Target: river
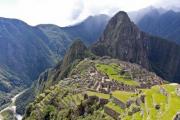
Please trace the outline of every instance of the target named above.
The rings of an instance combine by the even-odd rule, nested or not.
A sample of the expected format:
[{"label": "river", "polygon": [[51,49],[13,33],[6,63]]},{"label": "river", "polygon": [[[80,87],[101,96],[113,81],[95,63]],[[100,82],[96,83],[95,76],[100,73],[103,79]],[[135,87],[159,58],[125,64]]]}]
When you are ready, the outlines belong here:
[{"label": "river", "polygon": [[11,104],[2,110],[0,112],[0,120],[3,120],[3,115],[2,117],[1,113],[7,110],[11,110],[13,112],[14,116],[14,118],[16,118],[18,120],[22,120],[22,116],[16,113],[16,109],[15,102],[18,97],[26,91],[28,90],[26,89],[21,92],[17,94],[12,98],[11,99]]}]

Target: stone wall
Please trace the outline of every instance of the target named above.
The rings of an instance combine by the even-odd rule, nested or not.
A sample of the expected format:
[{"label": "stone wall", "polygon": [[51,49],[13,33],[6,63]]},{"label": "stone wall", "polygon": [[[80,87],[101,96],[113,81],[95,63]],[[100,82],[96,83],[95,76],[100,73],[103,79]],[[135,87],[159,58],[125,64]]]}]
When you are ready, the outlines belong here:
[{"label": "stone wall", "polygon": [[114,103],[118,105],[123,109],[124,109],[128,106],[125,105],[127,104],[114,97],[112,97]]},{"label": "stone wall", "polygon": [[120,118],[120,114],[113,110],[105,106],[104,108],[104,112],[116,120],[122,120]]},{"label": "stone wall", "polygon": [[180,120],[180,113],[177,113],[173,120]]}]

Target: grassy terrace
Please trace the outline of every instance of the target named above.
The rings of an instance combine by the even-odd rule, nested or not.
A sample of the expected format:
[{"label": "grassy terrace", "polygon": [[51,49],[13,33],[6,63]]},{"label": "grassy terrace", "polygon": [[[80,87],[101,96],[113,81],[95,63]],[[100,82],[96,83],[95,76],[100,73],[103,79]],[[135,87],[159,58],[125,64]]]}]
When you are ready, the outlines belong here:
[{"label": "grassy terrace", "polygon": [[[134,114],[132,116],[128,115],[128,111],[132,111],[132,106],[123,110],[120,106],[116,105],[113,101],[109,102],[105,106],[121,114],[121,116],[122,120],[148,120],[146,119],[153,120],[169,120],[173,119],[174,115],[178,112],[180,111],[180,106],[179,101],[180,103],[180,97],[177,96],[175,90],[176,86],[168,85],[163,85],[162,87],[168,92],[168,96],[166,96],[161,93],[160,94],[160,86],[154,86],[150,89],[145,89],[143,90],[143,94],[145,94],[145,101],[144,105],[143,102],[140,107],[141,109],[141,111]],[[122,102],[126,102],[130,99],[133,99],[138,97],[139,96],[131,92],[119,91],[114,91],[112,94],[112,96],[122,101]],[[91,95],[95,95],[101,98],[109,98],[109,95],[95,92],[88,91],[88,94]],[[156,105],[158,105],[161,107],[158,109],[156,109]]]},{"label": "grassy terrace", "polygon": [[131,92],[119,91],[114,91],[112,94],[112,96],[120,100],[125,103],[126,102],[130,99],[132,99],[136,97],[137,97],[137,95]]},{"label": "grassy terrace", "polygon": [[101,93],[89,91],[87,91],[87,94],[90,96],[96,96],[100,98],[109,99],[110,97],[110,95],[108,94]]},{"label": "grassy terrace", "polygon": [[139,83],[131,79],[130,80],[130,75],[126,72],[122,75],[119,74],[123,71],[122,70],[117,64],[108,64],[110,65],[102,64],[96,64],[96,69],[99,71],[108,75],[110,79],[116,80],[120,82],[122,82],[128,85],[139,85]]},{"label": "grassy terrace", "polygon": [[72,98],[75,102],[77,104],[75,105],[80,105],[81,104],[81,100],[83,100],[84,99],[82,95],[83,94],[75,94],[77,95],[73,95]]},{"label": "grassy terrace", "polygon": [[112,102],[108,102],[108,104],[106,104],[106,108],[107,107],[121,114],[125,111],[119,106]]},{"label": "grassy terrace", "polygon": [[[180,103],[180,97],[178,97],[175,93],[175,86],[167,85],[163,85],[162,88],[163,86],[168,93],[168,96],[166,96],[160,93],[160,90],[159,86],[154,86],[150,89],[149,90],[145,90],[145,92],[144,92],[146,96],[145,101],[145,106],[144,110],[149,118],[153,120],[160,119],[164,120],[168,120],[173,119],[173,117],[179,110],[180,112],[180,106],[179,101]],[[155,105],[160,105],[160,109],[159,110],[155,109]]]},{"label": "grassy terrace", "polygon": [[81,94],[77,94],[75,95],[70,95],[64,98],[63,101],[68,104],[70,102],[72,102],[76,104],[76,105],[80,105],[81,101],[82,99],[83,101],[83,96]]},{"label": "grassy terrace", "polygon": [[[150,89],[144,89],[143,92],[145,95],[145,101],[144,105],[143,102],[140,107],[141,109],[141,111],[136,113],[131,116],[127,115],[127,111],[131,111],[132,106],[129,108],[124,109],[126,110],[122,110],[119,106],[112,102],[109,102],[106,106],[119,113],[121,113],[121,116],[122,120],[148,120],[146,119],[153,120],[172,120],[174,116],[177,112],[180,112],[180,97],[176,95],[175,88],[176,90],[176,86],[168,85],[164,85],[162,86],[168,93],[168,95],[166,96],[161,93],[160,94],[160,86],[154,86]],[[124,102],[125,102],[130,99],[132,99],[138,97],[138,96],[133,93],[121,91],[114,91],[112,94],[112,96]],[[161,107],[158,109],[156,109],[155,105],[159,105]]]}]

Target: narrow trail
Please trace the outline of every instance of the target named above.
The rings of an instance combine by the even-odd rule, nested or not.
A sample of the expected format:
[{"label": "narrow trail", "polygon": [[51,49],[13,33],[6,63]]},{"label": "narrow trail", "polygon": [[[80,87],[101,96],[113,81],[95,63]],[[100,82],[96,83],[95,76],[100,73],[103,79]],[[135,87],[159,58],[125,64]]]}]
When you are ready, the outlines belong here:
[{"label": "narrow trail", "polygon": [[28,90],[29,89],[26,89],[21,92],[17,94],[12,98],[11,99],[11,104],[2,110],[0,112],[0,120],[3,120],[3,116],[1,115],[4,111],[9,110],[13,112],[14,116],[12,116],[18,120],[22,120],[22,116],[16,113],[16,109],[15,102],[18,97],[22,94]]}]

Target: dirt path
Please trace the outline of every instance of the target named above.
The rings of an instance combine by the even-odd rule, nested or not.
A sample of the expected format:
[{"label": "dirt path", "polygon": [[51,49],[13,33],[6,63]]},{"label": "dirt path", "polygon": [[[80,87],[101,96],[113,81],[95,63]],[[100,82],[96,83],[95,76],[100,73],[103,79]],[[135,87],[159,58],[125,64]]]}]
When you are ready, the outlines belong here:
[{"label": "dirt path", "polygon": [[28,90],[26,89],[21,92],[17,94],[12,98],[11,99],[11,104],[7,107],[0,111],[0,120],[3,120],[3,115],[2,117],[1,113],[7,110],[11,110],[13,112],[14,116],[17,120],[22,120],[22,116],[16,113],[16,109],[15,102],[18,97],[26,91]]}]

